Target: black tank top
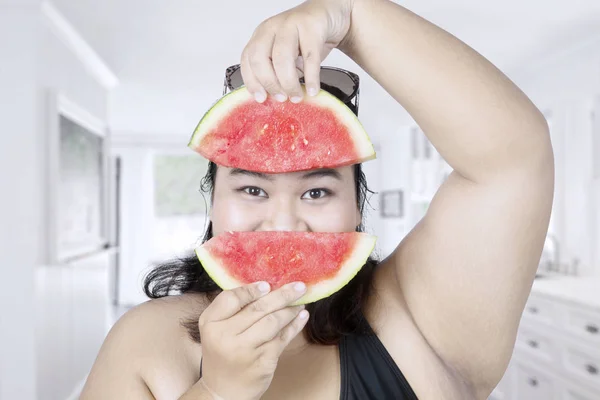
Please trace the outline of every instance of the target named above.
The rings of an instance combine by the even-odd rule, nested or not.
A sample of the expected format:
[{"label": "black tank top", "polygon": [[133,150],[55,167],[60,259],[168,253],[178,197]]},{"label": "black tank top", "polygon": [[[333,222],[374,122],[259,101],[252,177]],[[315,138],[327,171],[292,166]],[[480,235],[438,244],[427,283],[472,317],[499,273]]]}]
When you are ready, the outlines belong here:
[{"label": "black tank top", "polygon": [[365,335],[356,335],[344,336],[341,340],[339,346],[341,368],[341,385],[340,400],[418,400],[416,395],[387,350],[372,329],[363,316],[363,321],[369,333]]},{"label": "black tank top", "polygon": [[[367,320],[363,317],[363,322],[367,328],[368,333],[364,335],[351,335],[342,337],[339,344],[341,380],[340,400],[418,400],[416,395],[389,353],[370,326]],[[202,376],[202,360],[200,366],[200,376]]]}]

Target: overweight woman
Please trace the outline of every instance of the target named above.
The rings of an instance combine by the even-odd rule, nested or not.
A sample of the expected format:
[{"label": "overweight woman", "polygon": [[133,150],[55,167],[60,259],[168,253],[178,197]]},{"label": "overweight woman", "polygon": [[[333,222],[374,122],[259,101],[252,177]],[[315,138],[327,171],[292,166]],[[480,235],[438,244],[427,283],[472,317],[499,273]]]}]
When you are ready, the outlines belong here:
[{"label": "overweight woman", "polygon": [[[321,62],[335,47],[356,62],[408,111],[453,170],[435,196],[426,215],[385,260],[370,259],[356,277],[338,293],[308,306],[289,306],[304,294],[305,285],[298,281],[275,290],[260,281],[228,291],[220,291],[193,257],[164,265],[149,275],[145,288],[153,299],[127,312],[110,331],[83,390],[81,399],[245,400],[486,399],[501,378],[510,359],[520,318],[534,278],[549,222],[553,193],[553,156],[546,120],[528,98],[501,72],[462,41],[390,0],[311,0],[261,22],[241,53],[240,78],[259,103],[271,96],[278,101],[300,102],[321,88]],[[211,164],[206,178],[211,194],[210,224],[205,239],[229,230],[338,232],[360,230],[366,185],[359,165],[331,169],[266,175]],[[299,70],[304,75],[305,91],[299,81]]]}]

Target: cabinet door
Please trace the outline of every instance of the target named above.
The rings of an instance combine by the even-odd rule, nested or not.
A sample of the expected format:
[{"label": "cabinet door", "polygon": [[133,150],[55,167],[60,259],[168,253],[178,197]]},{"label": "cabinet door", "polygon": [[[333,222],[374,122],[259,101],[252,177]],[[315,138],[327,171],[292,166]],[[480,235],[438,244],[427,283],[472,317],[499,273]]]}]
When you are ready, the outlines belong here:
[{"label": "cabinet door", "polygon": [[560,361],[560,343],[553,337],[544,333],[541,329],[534,329],[524,325],[522,325],[519,330],[516,345],[522,351],[532,356],[532,360],[539,360],[540,366],[548,366],[557,365]]},{"label": "cabinet door", "polygon": [[596,400],[600,398],[600,392],[595,394],[584,390],[580,388],[570,387],[563,391],[563,396],[561,400]]},{"label": "cabinet door", "polygon": [[532,294],[529,298],[523,313],[523,319],[530,323],[538,325],[543,329],[544,326],[561,327],[561,310],[560,305],[556,302],[543,297]]},{"label": "cabinet door", "polygon": [[515,400],[559,400],[558,382],[536,368],[520,364],[517,364],[516,369],[516,393]]},{"label": "cabinet door", "polygon": [[600,388],[600,353],[590,348],[573,344],[568,344],[565,349],[564,360],[565,369],[573,378],[580,379],[587,382],[592,386]]}]

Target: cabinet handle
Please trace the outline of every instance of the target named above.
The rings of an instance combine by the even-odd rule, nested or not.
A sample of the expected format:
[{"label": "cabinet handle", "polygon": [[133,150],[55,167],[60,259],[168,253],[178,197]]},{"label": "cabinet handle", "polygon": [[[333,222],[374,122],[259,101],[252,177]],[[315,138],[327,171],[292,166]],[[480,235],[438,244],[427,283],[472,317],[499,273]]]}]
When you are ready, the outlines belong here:
[{"label": "cabinet handle", "polygon": [[534,340],[530,340],[529,342],[528,340],[528,345],[533,348],[538,348],[539,346],[538,342]]},{"label": "cabinet handle", "polygon": [[529,378],[528,381],[529,385],[534,387],[538,386],[538,382],[539,383],[537,379],[533,378]]},{"label": "cabinet handle", "polygon": [[586,331],[592,334],[597,334],[599,332],[599,328],[597,326],[593,325],[587,325],[585,329],[586,329]]},{"label": "cabinet handle", "polygon": [[587,364],[585,367],[588,373],[589,373],[592,375],[597,375],[598,373],[598,368],[595,366],[591,364]]},{"label": "cabinet handle", "polygon": [[531,313],[533,314],[537,314],[539,311],[537,307],[530,307],[528,308]]}]

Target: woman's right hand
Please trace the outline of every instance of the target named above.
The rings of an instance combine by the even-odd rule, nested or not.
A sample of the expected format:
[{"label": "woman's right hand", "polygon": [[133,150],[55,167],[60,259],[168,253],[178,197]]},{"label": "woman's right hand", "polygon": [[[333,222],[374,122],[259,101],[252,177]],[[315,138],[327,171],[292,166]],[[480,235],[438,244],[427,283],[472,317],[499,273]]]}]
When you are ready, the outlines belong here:
[{"label": "woman's right hand", "polygon": [[214,395],[224,399],[247,400],[260,399],[271,383],[281,353],[294,337],[301,332],[306,323],[308,315],[303,306],[289,306],[305,294],[306,288],[303,283],[290,283],[270,293],[268,283],[255,283],[220,293],[201,315],[199,321],[202,350],[202,382]]},{"label": "woman's right hand", "polygon": [[241,61],[241,70],[244,82],[248,90],[255,95],[257,101],[262,102],[267,98],[267,93],[282,101],[289,99],[293,102],[300,102],[304,94],[299,79],[299,71],[304,75],[308,95],[316,95],[320,87],[320,71],[321,63],[333,49],[339,46],[349,34],[351,26],[351,15],[356,0],[307,0],[295,7],[267,19],[258,26],[242,52]]}]

